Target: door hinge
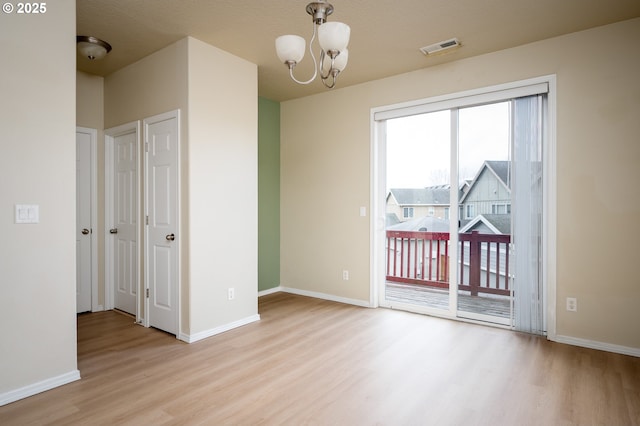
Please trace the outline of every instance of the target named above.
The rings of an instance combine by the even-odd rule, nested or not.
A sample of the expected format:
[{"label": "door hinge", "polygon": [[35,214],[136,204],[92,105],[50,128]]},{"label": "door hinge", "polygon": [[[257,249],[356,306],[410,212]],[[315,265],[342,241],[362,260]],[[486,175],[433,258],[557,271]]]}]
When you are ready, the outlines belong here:
[{"label": "door hinge", "polygon": [[145,221],[146,225],[149,225],[149,217],[147,214]]},{"label": "door hinge", "polygon": [[148,287],[146,290],[146,298],[149,298],[150,296],[150,292]]},{"label": "door hinge", "polygon": [[145,152],[149,152],[149,143],[147,142],[145,142]]}]

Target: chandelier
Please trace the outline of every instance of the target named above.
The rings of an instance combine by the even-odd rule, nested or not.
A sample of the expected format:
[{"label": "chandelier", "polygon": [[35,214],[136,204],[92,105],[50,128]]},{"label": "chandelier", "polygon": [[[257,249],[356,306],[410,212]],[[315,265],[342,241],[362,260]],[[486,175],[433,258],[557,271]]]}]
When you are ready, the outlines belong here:
[{"label": "chandelier", "polygon": [[[334,7],[325,0],[309,3],[306,7],[307,13],[312,16],[313,24],[313,33],[309,45],[309,50],[314,63],[314,74],[308,81],[300,81],[293,76],[293,68],[304,58],[306,40],[298,35],[284,35],[277,38],[275,42],[278,57],[289,69],[290,76],[297,84],[309,84],[320,74],[322,82],[327,88],[334,88],[337,77],[346,66],[348,58],[348,51],[347,47],[350,35],[350,26],[340,22],[326,22],[327,16],[333,13]],[[321,50],[319,66],[313,51],[312,45],[317,36]]]}]

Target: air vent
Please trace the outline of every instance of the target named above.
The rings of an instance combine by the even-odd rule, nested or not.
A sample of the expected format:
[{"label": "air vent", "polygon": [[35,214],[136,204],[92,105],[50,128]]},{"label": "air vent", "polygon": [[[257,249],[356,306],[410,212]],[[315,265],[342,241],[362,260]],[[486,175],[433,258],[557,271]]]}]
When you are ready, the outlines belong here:
[{"label": "air vent", "polygon": [[421,52],[428,56],[462,46],[461,45],[457,38],[453,38],[448,40],[437,43],[427,46],[420,48]]}]

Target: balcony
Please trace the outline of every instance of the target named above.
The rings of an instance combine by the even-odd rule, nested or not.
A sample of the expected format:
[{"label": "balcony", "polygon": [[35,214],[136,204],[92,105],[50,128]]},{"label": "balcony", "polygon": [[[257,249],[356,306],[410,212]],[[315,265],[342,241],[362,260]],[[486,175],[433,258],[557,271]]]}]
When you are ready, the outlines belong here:
[{"label": "balcony", "polygon": [[[386,234],[386,265],[387,299],[440,308],[448,308],[450,241],[450,233],[388,230]],[[509,255],[510,235],[482,234],[474,232],[458,235],[458,250],[459,254],[458,271],[458,310],[506,318],[510,316]]]}]

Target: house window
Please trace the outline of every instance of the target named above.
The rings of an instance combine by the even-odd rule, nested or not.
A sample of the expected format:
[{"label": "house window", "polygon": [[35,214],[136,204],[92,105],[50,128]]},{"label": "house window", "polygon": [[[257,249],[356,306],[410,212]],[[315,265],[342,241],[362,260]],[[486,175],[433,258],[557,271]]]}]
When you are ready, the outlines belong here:
[{"label": "house window", "polygon": [[510,214],[511,212],[511,205],[507,203],[504,203],[500,204],[493,204],[492,207],[492,214]]},{"label": "house window", "polygon": [[414,216],[414,208],[412,207],[404,207],[403,210],[403,218],[407,219],[409,218],[413,218]]},{"label": "house window", "polygon": [[449,220],[450,216],[450,211],[449,207],[445,207],[444,210],[444,218],[445,220]]},{"label": "house window", "polygon": [[474,211],[474,205],[471,204],[466,206],[466,218],[469,219],[474,217],[475,216]]},{"label": "house window", "polygon": [[432,217],[433,215],[434,217],[435,212],[435,208],[433,207],[429,207],[428,210],[428,215]]}]

